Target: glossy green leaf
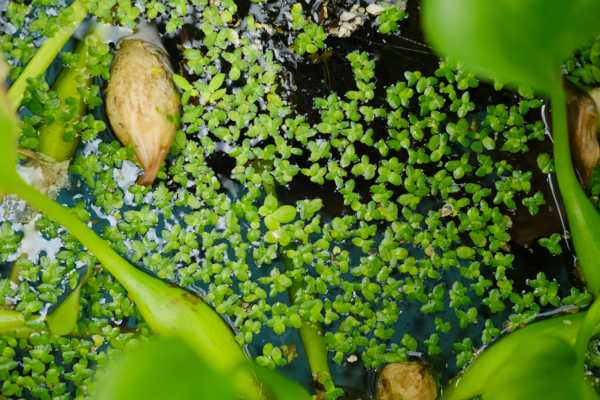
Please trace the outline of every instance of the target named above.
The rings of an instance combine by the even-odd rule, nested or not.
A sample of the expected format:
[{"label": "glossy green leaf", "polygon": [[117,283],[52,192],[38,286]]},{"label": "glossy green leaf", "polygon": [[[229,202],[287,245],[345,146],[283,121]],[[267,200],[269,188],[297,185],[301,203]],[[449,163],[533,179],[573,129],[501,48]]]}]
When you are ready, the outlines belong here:
[{"label": "glossy green leaf", "polygon": [[428,38],[439,51],[459,61],[473,71],[504,82],[531,86],[549,93],[557,82],[560,64],[571,52],[580,47],[600,32],[600,9],[597,2],[590,0],[567,1],[561,0],[502,0],[492,1],[470,0],[425,0],[423,7],[423,22]]},{"label": "glossy green leaf", "polygon": [[12,310],[8,310],[0,309],[0,334],[12,333],[16,331],[25,327],[25,321],[24,317],[20,312]]},{"label": "glossy green leaf", "polygon": [[[585,317],[585,312],[577,314],[554,318],[532,324],[511,333],[483,351],[461,374],[447,385],[444,391],[444,400],[467,400],[477,397],[484,392],[499,370],[508,365],[514,367],[519,358],[518,354],[521,349],[527,348],[531,340],[552,335],[567,343],[571,346],[575,346],[578,334]],[[518,367],[517,370],[523,372],[522,368]]]},{"label": "glossy green leaf", "polygon": [[64,301],[47,317],[46,321],[49,329],[53,334],[61,336],[66,335],[74,331],[77,325],[77,321],[79,316],[80,304],[80,287],[78,286],[74,291],[70,293]]},{"label": "glossy green leaf", "polygon": [[482,397],[486,400],[520,400],[541,399],[550,400],[579,399],[583,398],[585,382],[583,371],[577,368],[577,355],[572,345],[558,337],[550,335],[542,336],[530,336],[518,349],[513,352],[511,359],[494,374],[487,385]]},{"label": "glossy green leaf", "polygon": [[219,373],[209,367],[207,363],[196,355],[195,350],[181,340],[171,338],[152,341],[134,350],[127,351],[122,357],[111,364],[98,383],[98,392],[95,398],[99,400],[128,400],[133,399],[156,400],[186,400],[191,399],[232,400],[237,399],[233,391],[229,378],[225,375]]},{"label": "glossy green leaf", "polygon": [[280,374],[274,371],[265,368],[255,367],[254,371],[259,380],[261,381],[273,400],[310,400],[312,397],[308,394],[304,388],[295,382],[285,378]]}]

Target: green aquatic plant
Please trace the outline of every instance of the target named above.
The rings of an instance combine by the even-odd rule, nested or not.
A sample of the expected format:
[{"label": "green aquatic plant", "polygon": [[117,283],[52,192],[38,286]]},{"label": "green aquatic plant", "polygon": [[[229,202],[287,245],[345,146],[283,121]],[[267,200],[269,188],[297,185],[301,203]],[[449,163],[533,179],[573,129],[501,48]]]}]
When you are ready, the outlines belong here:
[{"label": "green aquatic plant", "polygon": [[[152,330],[159,335],[180,337],[188,341],[200,355],[218,369],[230,372],[245,362],[246,358],[230,328],[212,309],[199,298],[180,288],[172,286],[139,270],[115,252],[107,242],[96,235],[91,229],[68,210],[39,192],[25,182],[17,173],[17,150],[18,122],[7,98],[2,97],[0,111],[0,145],[5,151],[5,155],[0,163],[0,193],[17,195],[31,206],[63,226],[76,237],[127,290],[129,295]],[[239,390],[250,398],[261,398],[260,390],[251,375],[245,374],[237,379]]]},{"label": "green aquatic plant", "polygon": [[[328,400],[335,400],[343,394],[343,390],[335,386],[329,366],[328,353],[321,324],[315,321],[311,321],[307,318],[302,318],[297,328],[305,350],[313,380],[318,385],[323,387],[318,389],[321,396]],[[266,195],[262,206],[258,209],[258,213],[264,217],[264,223],[267,230],[265,240],[275,243],[279,243],[284,249],[284,264],[289,271],[294,269],[294,257],[297,257],[295,246],[290,244],[292,235],[287,231],[283,225],[292,223],[298,215],[296,207],[289,205],[280,205],[275,187],[267,184],[265,188]],[[298,296],[300,290],[303,286],[303,274],[292,280],[287,279],[284,285],[287,289],[291,304],[302,304],[302,298]],[[315,200],[312,211],[304,210],[300,217],[307,217],[306,212],[314,215],[321,207],[323,203],[319,200]],[[266,169],[266,165],[261,165],[258,169]]]},{"label": "green aquatic plant", "polygon": [[[167,398],[175,400],[198,399],[231,400],[240,398],[230,386],[230,377],[213,369],[207,361],[199,357],[186,342],[176,338],[162,338],[144,344],[113,361],[101,375],[94,398],[98,400],[117,400],[136,399],[159,400]],[[253,368],[254,372],[261,380],[273,400],[307,400],[311,398],[301,386],[286,379],[277,373],[250,366],[241,366],[241,368]]]},{"label": "green aquatic plant", "polygon": [[[600,9],[594,1],[563,2],[555,0],[549,8],[548,2],[539,0],[522,1],[517,4],[509,0],[502,1],[491,4],[468,0],[445,1],[429,0],[424,4],[424,26],[431,41],[440,51],[460,61],[467,67],[490,78],[517,85],[527,85],[550,96],[552,103],[555,167],[561,193],[567,212],[571,233],[578,258],[578,262],[590,291],[597,296],[600,291],[600,215],[580,185],[574,172],[569,145],[565,97],[562,81],[561,63],[576,49],[599,33]],[[584,366],[587,343],[597,331],[600,302],[596,302],[588,311],[579,315],[580,325],[567,317],[557,318],[521,329],[509,335],[481,354],[454,383],[450,384],[443,397],[454,400],[466,399],[481,395],[487,399],[521,399],[537,397],[556,398],[598,398],[584,379]],[[554,253],[559,238],[555,237],[540,242]],[[509,363],[503,368],[502,363],[518,355],[519,367]]]},{"label": "green aquatic plant", "polygon": [[[571,158],[569,147],[565,94],[562,85],[561,65],[575,49],[579,48],[598,34],[597,22],[600,17],[600,9],[594,1],[565,2],[555,1],[551,7],[543,0],[529,0],[517,6],[506,0],[492,6],[472,0],[443,1],[431,0],[425,3],[424,26],[433,44],[444,53],[458,60],[471,69],[488,77],[513,84],[532,87],[550,96],[553,108],[554,155],[559,186],[566,208],[579,263],[591,292],[600,293],[600,269],[597,264],[600,254],[600,216],[577,180]],[[503,30],[496,27],[508,26]]]},{"label": "green aquatic plant", "polygon": [[[80,140],[80,135],[76,133],[77,124],[84,115],[88,106],[82,89],[90,85],[93,77],[90,69],[94,63],[102,64],[110,60],[110,56],[107,61],[108,47],[102,44],[106,38],[108,28],[100,25],[95,25],[78,46],[69,65],[61,72],[53,86],[60,102],[66,109],[51,123],[44,125],[39,132],[40,147],[39,151],[54,160],[60,162],[71,159]],[[98,57],[94,57],[94,52],[104,47],[105,53]]]},{"label": "green aquatic plant", "polygon": [[46,40],[44,44],[40,47],[16,80],[11,86],[8,92],[8,97],[10,100],[11,107],[18,108],[23,100],[29,79],[43,75],[78,27],[87,15],[87,9],[83,0],[75,0],[68,8],[63,11],[64,19],[63,24],[57,32],[51,37]]},{"label": "green aquatic plant", "polygon": [[[84,142],[70,169],[77,206],[70,209],[87,225],[92,225],[119,255],[180,287],[202,287],[205,301],[234,324],[239,343],[265,346],[256,361],[278,367],[295,361],[289,331],[309,325],[318,340],[313,370],[325,370],[328,353],[337,365],[361,363],[370,369],[405,360],[412,350],[443,356],[450,364],[468,365],[478,344],[492,342],[500,333],[501,319],[512,325],[525,324],[547,305],[588,304],[589,294],[577,292],[565,298],[555,291],[559,283],[542,275],[528,281],[524,292],[513,289],[513,256],[510,250],[510,207],[516,207],[531,193],[533,178],[514,161],[545,134],[542,123],[530,122],[542,103],[530,97],[517,97],[513,103],[485,106],[477,100],[477,78],[458,67],[444,61],[433,74],[409,71],[384,89],[375,72],[389,65],[385,58],[373,57],[379,46],[335,57],[351,68],[356,81],[341,79],[339,90],[305,102],[312,110],[307,116],[297,109],[293,95],[280,82],[288,67],[266,38],[307,22],[296,13],[276,20],[254,20],[255,11],[242,18],[234,1],[145,2],[136,3],[88,1],[90,13],[103,20],[133,27],[140,16],[167,22],[166,30],[182,38],[190,33],[177,64],[188,82],[179,81],[184,94],[182,124],[164,169],[151,189],[115,182],[134,159],[130,151],[103,133],[101,121],[86,122],[96,113],[92,106],[77,130]],[[85,258],[78,242],[56,224],[42,219],[39,227],[48,238],[59,238],[66,243],[54,262],[41,255],[39,262],[18,261],[24,272],[17,286],[0,279],[0,301],[22,312],[28,322],[63,296],[65,280],[73,291],[83,264],[95,272],[81,289],[83,315],[77,324],[81,336],[49,339],[58,355],[91,352],[71,374],[71,362],[58,380],[83,396],[92,377],[98,348],[119,349],[147,332],[147,327],[123,288],[89,255]],[[31,336],[36,347],[6,339],[7,364],[34,365],[32,372],[14,368],[6,381],[5,397],[33,387],[54,392],[54,379],[45,379],[35,355],[40,353],[37,332]],[[20,143],[34,150],[37,131],[56,114],[50,111],[56,93],[39,79],[29,85],[24,105],[36,105],[32,118],[26,117]],[[302,193],[304,200],[284,200],[289,206],[261,215],[265,185],[278,185],[282,191],[309,180],[316,193]],[[409,319],[405,304],[426,319],[430,336],[426,342],[403,323]],[[7,222],[6,242],[0,244],[1,258],[13,258],[20,236],[18,228]],[[480,331],[482,337],[460,338],[451,348],[443,345],[461,327]],[[182,25],[190,14],[196,15],[203,40],[193,40],[197,33]],[[113,332],[134,325],[132,339],[113,340]],[[224,173],[212,163],[224,158],[235,164],[231,174]],[[273,2],[252,5],[253,10],[268,10]],[[256,162],[269,163],[270,169],[256,169]],[[290,267],[282,267],[285,256],[296,263]],[[526,203],[533,208],[542,200],[540,196]],[[295,301],[282,301],[293,289]],[[294,82],[304,89],[304,80]]]}]

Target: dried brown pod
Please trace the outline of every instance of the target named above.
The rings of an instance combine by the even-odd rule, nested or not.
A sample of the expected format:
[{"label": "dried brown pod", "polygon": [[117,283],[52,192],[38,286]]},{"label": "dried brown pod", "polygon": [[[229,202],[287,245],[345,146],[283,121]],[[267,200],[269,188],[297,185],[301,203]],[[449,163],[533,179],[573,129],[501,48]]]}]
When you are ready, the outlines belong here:
[{"label": "dried brown pod", "polygon": [[144,185],[151,185],[155,179],[159,169],[169,151],[178,128],[180,107],[180,97],[172,80],[172,70],[165,51],[162,47],[146,39],[135,36],[121,41],[112,65],[110,78],[106,94],[106,106],[107,114],[114,132],[124,145],[132,145],[138,160],[145,170],[138,183]]},{"label": "dried brown pod", "polygon": [[380,371],[377,381],[377,400],[436,400],[438,393],[437,385],[433,377],[423,363],[419,362],[390,363]]},{"label": "dried brown pod", "polygon": [[593,97],[569,84],[567,90],[568,98],[569,126],[571,150],[574,163],[580,175],[584,185],[589,186],[592,173],[594,169],[598,164],[600,160],[600,145],[598,141],[598,109]]}]

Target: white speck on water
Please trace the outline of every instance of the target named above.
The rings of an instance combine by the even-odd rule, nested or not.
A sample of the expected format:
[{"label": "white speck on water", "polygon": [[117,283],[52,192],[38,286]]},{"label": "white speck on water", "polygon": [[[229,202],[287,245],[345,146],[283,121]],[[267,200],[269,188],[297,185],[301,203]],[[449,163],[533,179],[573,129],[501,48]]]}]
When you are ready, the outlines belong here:
[{"label": "white speck on water", "polygon": [[43,321],[46,317],[51,306],[51,304],[50,303],[46,303],[40,312],[39,319],[39,320]]},{"label": "white speck on water", "polygon": [[85,156],[89,156],[91,154],[95,154],[96,156],[99,152],[99,144],[103,141],[100,139],[96,139],[92,141],[87,143],[86,143],[82,151],[83,155]]},{"label": "white speck on water", "polygon": [[154,199],[153,196],[153,192],[149,192],[144,196],[143,200],[144,204],[147,204],[152,205]]},{"label": "white speck on water", "polygon": [[159,237],[157,233],[155,228],[151,228],[153,229],[149,229],[146,235],[146,238],[152,242],[156,243],[160,246],[164,244],[165,242],[165,240]]},{"label": "white speck on water", "polygon": [[216,149],[227,154],[231,153],[235,148],[229,144],[225,142],[217,142],[215,145]]},{"label": "white speck on water", "polygon": [[130,187],[135,184],[141,171],[135,164],[127,160],[122,163],[121,169],[113,169],[113,178],[119,187],[126,193]]},{"label": "white speck on water", "polygon": [[91,206],[91,207],[98,217],[99,218],[107,220],[110,226],[113,227],[117,226],[117,221],[115,217],[111,215],[108,215],[104,214],[100,208],[94,205]]},{"label": "white speck on water", "polygon": [[224,231],[227,229],[227,225],[226,218],[223,216],[221,216],[218,221],[216,226],[216,230],[219,231]]},{"label": "white speck on water", "polygon": [[23,222],[27,220],[31,214],[30,210],[27,206],[26,202],[20,199],[15,196],[6,196],[0,204],[0,221],[19,222]]},{"label": "white speck on water", "polygon": [[370,15],[377,16],[381,14],[385,9],[382,5],[374,3],[367,6],[366,10]]},{"label": "white speck on water", "polygon": [[42,168],[38,166],[31,166],[17,165],[17,171],[23,180],[30,185],[38,187],[44,184],[45,180],[44,174]]},{"label": "white speck on water", "polygon": [[59,238],[48,240],[37,230],[35,225],[38,218],[36,218],[24,226],[23,230],[24,236],[17,251],[16,256],[22,255],[26,255],[29,260],[34,263],[37,263],[42,252],[45,252],[50,259],[54,259],[63,246],[63,241]]},{"label": "white speck on water", "polygon": [[235,182],[224,175],[220,174],[218,174],[219,179],[223,188],[227,190],[230,195],[235,198],[239,198],[240,189],[239,185]]},{"label": "white speck on water", "polygon": [[330,29],[330,33],[334,36],[341,37],[350,37],[358,28],[364,24],[367,19],[367,16],[365,8],[361,7],[357,3],[349,10],[345,10],[340,14],[339,19],[339,26]]}]

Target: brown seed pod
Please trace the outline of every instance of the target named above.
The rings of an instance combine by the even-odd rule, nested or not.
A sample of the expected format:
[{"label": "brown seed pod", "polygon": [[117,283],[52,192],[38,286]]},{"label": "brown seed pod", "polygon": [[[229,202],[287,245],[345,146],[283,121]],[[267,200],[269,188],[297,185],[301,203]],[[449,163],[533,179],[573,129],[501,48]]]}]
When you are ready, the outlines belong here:
[{"label": "brown seed pod", "polygon": [[570,136],[571,152],[575,166],[581,176],[584,185],[589,187],[593,171],[600,161],[600,144],[598,140],[598,109],[594,100],[594,97],[586,93],[571,85],[567,85],[567,103],[569,115],[569,130]]},{"label": "brown seed pod", "polygon": [[380,371],[377,382],[377,400],[436,400],[438,392],[436,383],[431,374],[421,362],[390,363]]},{"label": "brown seed pod", "polygon": [[169,151],[178,128],[180,107],[180,97],[173,83],[170,64],[163,49],[145,40],[135,39],[126,39],[120,45],[112,65],[110,78],[106,94],[106,106],[107,114],[115,134],[124,145],[132,145],[138,160],[144,169],[144,174],[137,183],[143,185],[151,185],[155,179],[159,169]]}]

